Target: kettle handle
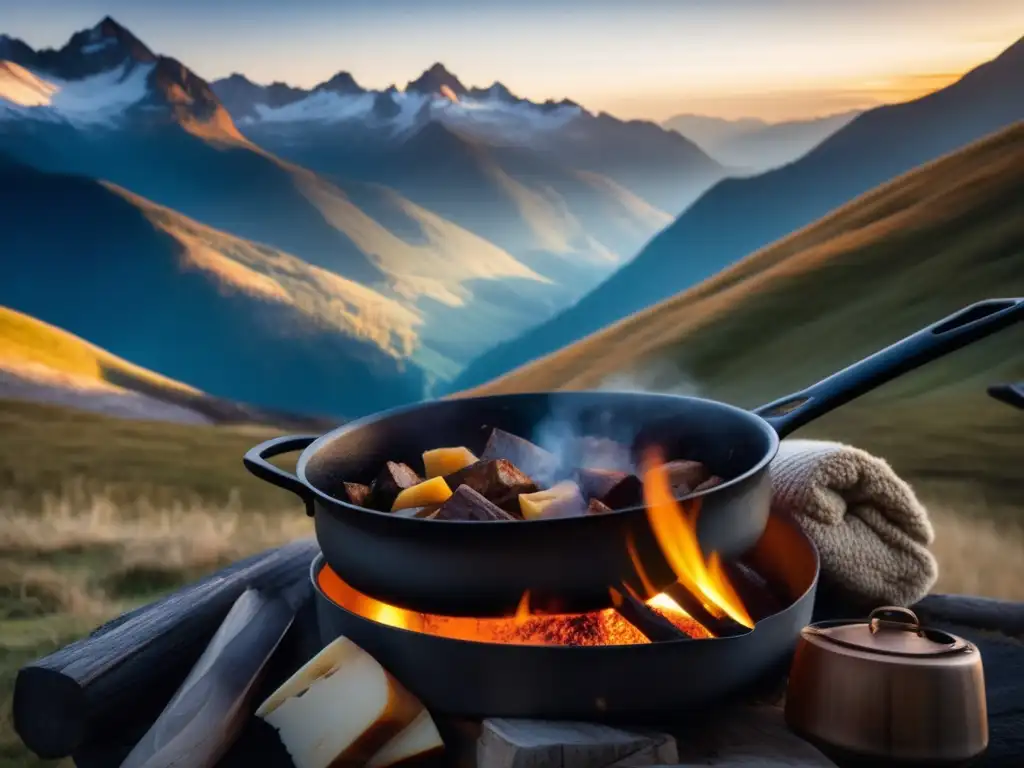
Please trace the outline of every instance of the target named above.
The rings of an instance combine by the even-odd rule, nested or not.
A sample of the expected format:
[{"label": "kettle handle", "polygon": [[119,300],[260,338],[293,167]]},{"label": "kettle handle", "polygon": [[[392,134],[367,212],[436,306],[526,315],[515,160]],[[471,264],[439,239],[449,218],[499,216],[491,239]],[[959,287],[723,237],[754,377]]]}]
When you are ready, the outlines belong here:
[{"label": "kettle handle", "polygon": [[914,632],[921,635],[922,627],[916,614],[908,608],[896,606],[885,606],[874,609],[869,616],[869,628],[873,635],[881,629],[894,629]]}]

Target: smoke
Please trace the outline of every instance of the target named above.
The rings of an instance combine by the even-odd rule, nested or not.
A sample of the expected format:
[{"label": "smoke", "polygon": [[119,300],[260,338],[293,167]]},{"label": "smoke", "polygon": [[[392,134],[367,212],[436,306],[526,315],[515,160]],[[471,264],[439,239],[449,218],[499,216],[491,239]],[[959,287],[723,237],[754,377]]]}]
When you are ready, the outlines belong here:
[{"label": "smoke", "polygon": [[658,393],[688,396],[701,396],[699,387],[695,380],[677,364],[670,360],[660,359],[645,363],[642,367],[629,371],[618,372],[606,378],[598,385],[597,389],[604,390],[649,393]]},{"label": "smoke", "polygon": [[[557,405],[535,429],[531,438],[533,442],[556,456],[558,461],[548,477],[537,479],[549,484],[570,477],[573,471],[580,468],[608,469],[636,473],[638,457],[634,455],[633,446],[641,426],[633,415],[608,408],[581,411]],[[614,374],[601,382],[597,389],[601,391],[672,394],[699,397],[699,389],[695,381],[678,366],[669,361],[656,361],[636,370]]]}]

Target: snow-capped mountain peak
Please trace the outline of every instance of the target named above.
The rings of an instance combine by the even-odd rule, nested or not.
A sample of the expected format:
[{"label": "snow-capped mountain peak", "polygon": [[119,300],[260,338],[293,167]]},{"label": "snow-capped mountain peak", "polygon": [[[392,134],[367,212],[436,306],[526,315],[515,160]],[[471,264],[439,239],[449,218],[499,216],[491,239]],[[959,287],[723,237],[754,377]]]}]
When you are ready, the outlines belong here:
[{"label": "snow-capped mountain peak", "polygon": [[513,94],[501,81],[484,88],[466,86],[441,63],[435,63],[400,90],[393,85],[383,90],[366,90],[347,71],[339,72],[327,81],[307,90],[278,83],[261,86],[238,74],[213,82],[212,88],[235,120],[242,126],[301,124],[340,125],[353,130],[367,128],[375,135],[403,139],[434,120],[456,129],[463,135],[514,143],[531,143],[538,135],[561,129],[577,118],[590,114],[569,100],[536,104]]},{"label": "snow-capped mountain peak", "polygon": [[75,33],[62,48],[35,50],[20,40],[5,37],[0,43],[0,118],[30,118],[89,127],[116,127],[126,120],[169,121],[195,131],[199,129],[210,138],[238,140],[240,135],[208,84],[176,60],[156,54],[127,29],[108,16],[92,27]]}]

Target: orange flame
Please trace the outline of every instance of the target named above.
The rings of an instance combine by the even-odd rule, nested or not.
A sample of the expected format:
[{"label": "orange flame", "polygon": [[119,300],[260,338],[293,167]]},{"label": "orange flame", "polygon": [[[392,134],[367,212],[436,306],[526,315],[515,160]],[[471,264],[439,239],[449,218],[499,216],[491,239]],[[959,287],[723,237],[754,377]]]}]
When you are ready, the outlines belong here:
[{"label": "orange flame", "polygon": [[516,609],[514,617],[514,622],[516,626],[523,626],[531,617],[529,605],[530,601],[530,595],[529,591],[525,591]]},{"label": "orange flame", "polygon": [[[718,555],[713,552],[705,562],[696,533],[696,522],[701,503],[699,498],[678,502],[674,497],[664,459],[659,450],[651,448],[647,451],[643,465],[643,490],[649,523],[666,560],[682,585],[701,602],[710,613],[717,618],[727,615],[745,627],[752,628],[755,624],[723,571]],[[665,595],[658,595],[649,602],[652,606],[667,601],[680,610],[679,606]],[[639,562],[634,558],[635,565],[639,567]]]}]

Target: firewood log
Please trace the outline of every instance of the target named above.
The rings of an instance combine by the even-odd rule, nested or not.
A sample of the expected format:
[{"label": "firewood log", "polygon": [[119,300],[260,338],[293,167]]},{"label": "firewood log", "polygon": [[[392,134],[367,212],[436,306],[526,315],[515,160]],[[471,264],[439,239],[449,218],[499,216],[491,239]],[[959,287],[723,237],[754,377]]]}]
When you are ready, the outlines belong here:
[{"label": "firewood log", "polygon": [[617,612],[644,635],[650,642],[662,642],[676,640],[691,640],[692,638],[668,620],[647,606],[633,595],[624,585],[621,589],[609,589],[613,607]]},{"label": "firewood log", "polygon": [[248,705],[267,662],[287,632],[302,599],[310,597],[309,589],[293,589],[287,594],[270,594],[249,588],[238,598],[197,663],[160,716],[122,764],[122,768],[161,768],[178,765],[193,768],[213,768],[231,746],[250,714]]},{"label": "firewood log", "polygon": [[284,589],[308,580],[309,566],[318,549],[314,540],[303,540],[257,555],[98,628],[94,633],[20,669],[16,677],[12,710],[14,728],[29,749],[44,759],[62,759],[87,742],[102,743],[130,723],[142,711],[159,712],[202,652],[237,598],[249,587],[268,590]]}]

